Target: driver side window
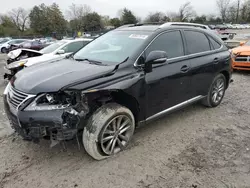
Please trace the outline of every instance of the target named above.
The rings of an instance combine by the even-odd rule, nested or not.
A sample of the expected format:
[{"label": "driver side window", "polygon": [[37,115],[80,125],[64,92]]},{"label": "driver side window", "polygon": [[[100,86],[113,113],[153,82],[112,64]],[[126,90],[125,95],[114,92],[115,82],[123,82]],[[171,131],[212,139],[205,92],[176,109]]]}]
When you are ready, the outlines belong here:
[{"label": "driver side window", "polygon": [[170,32],[164,33],[157,37],[150,45],[146,51],[146,57],[152,51],[164,51],[167,53],[168,59],[177,57],[184,56],[184,51],[183,42],[180,31],[172,31]]}]

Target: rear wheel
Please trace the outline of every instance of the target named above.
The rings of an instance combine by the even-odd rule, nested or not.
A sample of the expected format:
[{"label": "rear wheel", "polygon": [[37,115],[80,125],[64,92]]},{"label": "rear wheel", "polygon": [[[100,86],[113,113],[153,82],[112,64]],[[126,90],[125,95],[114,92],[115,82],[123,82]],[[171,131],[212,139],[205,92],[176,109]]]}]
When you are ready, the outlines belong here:
[{"label": "rear wheel", "polygon": [[224,75],[222,74],[218,74],[214,79],[207,95],[207,96],[202,102],[205,106],[212,107],[217,107],[221,102],[224,96],[226,88],[226,79]]},{"label": "rear wheel", "polygon": [[83,134],[83,144],[88,154],[97,160],[101,160],[107,158],[120,152],[126,148],[130,141],[133,135],[135,127],[135,122],[134,117],[131,111],[127,108],[115,103],[110,103],[103,106],[96,111],[90,118],[87,125],[84,129]]}]

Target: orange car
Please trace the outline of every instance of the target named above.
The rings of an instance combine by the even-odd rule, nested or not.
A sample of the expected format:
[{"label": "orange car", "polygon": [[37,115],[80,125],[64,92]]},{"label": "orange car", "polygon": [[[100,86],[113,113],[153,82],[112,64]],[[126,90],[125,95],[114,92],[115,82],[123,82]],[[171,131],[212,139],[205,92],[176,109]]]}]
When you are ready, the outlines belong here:
[{"label": "orange car", "polygon": [[240,46],[233,49],[232,50],[232,56],[233,54],[232,63],[232,68],[238,70],[250,70],[250,40],[246,42],[242,42]]}]

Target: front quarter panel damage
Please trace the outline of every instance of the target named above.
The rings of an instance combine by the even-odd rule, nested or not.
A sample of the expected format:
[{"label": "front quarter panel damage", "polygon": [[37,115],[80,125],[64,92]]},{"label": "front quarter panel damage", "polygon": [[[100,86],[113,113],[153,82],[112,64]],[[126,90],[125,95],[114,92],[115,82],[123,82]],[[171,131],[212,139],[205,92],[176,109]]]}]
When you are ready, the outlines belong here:
[{"label": "front quarter panel damage", "polygon": [[146,75],[142,72],[138,72],[136,73],[125,77],[125,78],[117,80],[94,87],[88,89],[88,90],[84,91],[88,97],[88,100],[95,104],[99,107],[108,102],[116,102],[127,107],[133,112],[134,116],[136,116],[136,121],[140,120],[140,121],[144,119],[145,111],[145,106],[146,86],[144,76]]}]

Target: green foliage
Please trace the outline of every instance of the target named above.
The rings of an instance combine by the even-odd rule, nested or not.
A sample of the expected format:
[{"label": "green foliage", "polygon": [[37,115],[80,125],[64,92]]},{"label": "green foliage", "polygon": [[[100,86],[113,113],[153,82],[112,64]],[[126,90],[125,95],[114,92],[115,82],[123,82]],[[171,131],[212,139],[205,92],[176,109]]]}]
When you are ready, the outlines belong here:
[{"label": "green foliage", "polygon": [[165,15],[164,13],[160,12],[156,12],[154,13],[150,13],[147,17],[145,21],[148,22],[166,22],[170,21],[170,18]]},{"label": "green foliage", "polygon": [[121,26],[121,22],[119,18],[114,18],[110,19],[110,24],[115,27],[117,27]]},{"label": "green foliage", "polygon": [[83,17],[84,25],[83,24],[84,31],[98,31],[104,28],[104,26],[103,26],[101,17],[98,13],[94,12],[92,13],[90,13]]},{"label": "green foliage", "polygon": [[200,16],[196,16],[193,20],[190,21],[195,23],[206,24],[207,22],[207,17],[204,15]]},{"label": "green foliage", "polygon": [[20,34],[18,30],[15,25],[9,17],[5,15],[1,16],[0,17],[1,22],[0,29],[0,36],[6,36],[6,37],[15,35],[16,36]]},{"label": "green foliage", "polygon": [[133,24],[137,23],[137,20],[135,16],[132,12],[132,11],[126,8],[125,7],[122,11],[121,20],[122,24]]},{"label": "green foliage", "polygon": [[45,4],[38,5],[40,6],[35,6],[31,11],[29,17],[30,15],[30,28],[36,33],[46,35],[50,34],[54,32],[61,33],[65,31],[67,26],[67,23],[59,7],[56,3],[54,3],[50,6],[46,6]]}]

